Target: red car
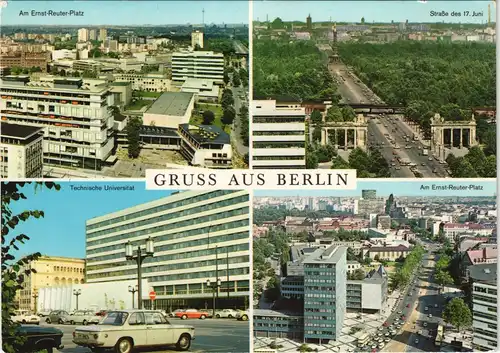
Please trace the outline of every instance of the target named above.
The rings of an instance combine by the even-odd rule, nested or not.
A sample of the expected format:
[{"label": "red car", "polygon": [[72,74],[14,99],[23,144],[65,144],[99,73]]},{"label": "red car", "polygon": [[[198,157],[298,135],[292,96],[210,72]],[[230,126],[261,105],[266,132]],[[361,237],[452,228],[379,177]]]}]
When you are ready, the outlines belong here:
[{"label": "red car", "polygon": [[407,304],[406,307],[409,308],[410,308],[410,304]]},{"label": "red car", "polygon": [[208,317],[210,317],[210,315],[207,311],[194,309],[188,309],[180,311],[179,311],[175,313],[175,317],[183,319],[202,319],[202,320]]},{"label": "red car", "polygon": [[98,316],[102,316],[102,317],[106,316],[107,312],[107,310],[101,310],[99,311],[94,315]]},{"label": "red car", "polygon": [[389,324],[386,320],[386,322],[384,322],[383,326],[385,327],[389,326]]}]

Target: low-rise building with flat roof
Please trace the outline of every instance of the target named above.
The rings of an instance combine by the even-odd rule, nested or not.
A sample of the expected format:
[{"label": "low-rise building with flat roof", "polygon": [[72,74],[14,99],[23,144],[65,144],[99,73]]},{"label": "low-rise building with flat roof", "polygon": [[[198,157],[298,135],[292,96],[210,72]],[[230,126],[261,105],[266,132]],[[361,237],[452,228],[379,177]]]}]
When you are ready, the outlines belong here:
[{"label": "low-rise building with flat roof", "polygon": [[298,340],[302,340],[304,335],[304,318],[303,313],[260,309],[254,309],[253,314],[253,329],[255,337],[261,337],[284,338]]},{"label": "low-rise building with flat roof", "polygon": [[214,125],[200,125],[180,124],[178,130],[179,134],[181,138],[180,153],[188,160],[191,165],[203,167],[229,169],[232,165],[232,149],[230,141],[230,136],[219,127]]},{"label": "low-rise building with flat roof", "polygon": [[143,115],[143,125],[149,125],[163,127],[173,128],[177,129],[182,124],[188,124],[194,107],[194,94],[186,92],[164,92]]},{"label": "low-rise building with flat roof", "polygon": [[4,179],[27,178],[39,178],[43,177],[43,129],[35,126],[12,124],[2,122],[0,130],[1,134],[0,153],[0,177]]},{"label": "low-rise building with flat roof", "polygon": [[183,84],[181,88],[181,92],[190,92],[195,94],[197,101],[212,102],[218,102],[220,88],[218,85],[214,85],[212,80],[200,79],[192,78],[188,78]]}]

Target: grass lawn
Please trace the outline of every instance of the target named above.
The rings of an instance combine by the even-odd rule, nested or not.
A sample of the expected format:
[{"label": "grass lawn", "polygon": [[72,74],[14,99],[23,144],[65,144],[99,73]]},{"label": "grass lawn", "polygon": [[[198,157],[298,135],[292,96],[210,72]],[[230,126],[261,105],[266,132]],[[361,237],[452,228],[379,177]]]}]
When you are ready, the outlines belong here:
[{"label": "grass lawn", "polygon": [[[214,113],[215,117],[213,124],[222,128],[223,128],[226,133],[231,134],[231,126],[229,125],[224,126],[221,120],[223,112],[221,105],[209,104],[197,104],[197,110],[200,111],[210,110]],[[193,114],[190,120],[190,124],[202,124],[203,120],[202,116],[199,114]]]},{"label": "grass lawn", "polygon": [[125,107],[125,110],[140,110],[142,107],[151,105],[153,102],[153,101],[137,99],[135,102],[131,102],[128,106]]},{"label": "grass lawn", "polygon": [[157,92],[139,91],[134,91],[134,95],[135,95],[138,97],[151,97],[156,98],[160,96],[161,96],[162,92]]}]

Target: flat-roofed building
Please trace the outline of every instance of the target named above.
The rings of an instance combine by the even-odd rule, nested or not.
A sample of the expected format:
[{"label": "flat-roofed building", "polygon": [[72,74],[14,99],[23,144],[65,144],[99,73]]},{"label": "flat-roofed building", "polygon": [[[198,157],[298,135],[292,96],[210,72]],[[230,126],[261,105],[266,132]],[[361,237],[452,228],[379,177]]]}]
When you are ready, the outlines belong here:
[{"label": "flat-roofed building", "polygon": [[36,304],[33,294],[41,289],[49,287],[70,286],[74,284],[79,284],[84,283],[85,275],[85,260],[78,258],[71,258],[55,256],[48,256],[44,255],[38,259],[29,263],[30,264],[21,270],[35,269],[37,273],[32,273],[24,279],[23,288],[16,293],[16,300],[19,305],[19,309],[24,310],[35,311],[35,307],[43,309],[54,309],[39,300]]},{"label": "flat-roofed building", "polygon": [[[250,257],[249,242],[250,230],[249,211],[250,203],[248,191],[212,190],[178,192],[166,197],[91,219],[86,222],[86,245],[87,283],[106,282],[118,282],[137,278],[137,267],[136,262],[125,260],[125,243],[130,240],[134,249],[145,244],[149,236],[154,242],[154,257],[146,259],[142,265],[143,277],[156,292],[155,309],[169,309],[173,306],[178,307],[208,308],[212,305],[212,288],[207,285],[207,278],[214,284],[217,278],[222,282],[216,295],[216,308],[244,308],[250,294]],[[147,296],[142,298],[146,308],[151,304]]]},{"label": "flat-roofed building", "polygon": [[115,81],[124,81],[132,83],[132,89],[135,90],[153,92],[163,92],[171,90],[171,81],[166,74],[160,73],[149,73],[145,74],[137,73],[122,73],[118,74],[113,74]]},{"label": "flat-roofed building", "polygon": [[232,167],[232,148],[229,135],[219,127],[214,125],[200,125],[180,124],[178,131],[181,138],[180,152],[189,162],[193,166],[228,169]]},{"label": "flat-roofed building", "polygon": [[113,117],[108,106],[108,100],[110,93],[109,86],[104,82],[92,84],[81,79],[76,79],[52,77],[44,77],[41,81],[31,82],[29,76],[5,76],[0,83],[0,112],[4,122],[43,128],[44,134],[43,144],[44,164],[51,164],[100,170],[111,153],[114,146],[113,129]]},{"label": "flat-roofed building", "polygon": [[72,65],[73,70],[85,71],[89,71],[98,72],[102,69],[103,65],[103,64],[94,60],[77,60],[73,62],[73,67]]},{"label": "flat-roofed building", "polygon": [[43,178],[43,131],[41,127],[3,123],[2,121],[0,129],[1,136],[0,151],[0,178],[6,179],[25,178]]},{"label": "flat-roofed building", "polygon": [[302,340],[304,335],[304,317],[302,313],[281,311],[261,309],[253,309],[253,329],[255,337],[283,338],[287,339]]},{"label": "flat-roofed building", "polygon": [[148,110],[143,115],[143,125],[148,125],[178,129],[179,125],[189,123],[194,105],[194,94],[185,92],[166,92],[156,99],[156,100]]},{"label": "flat-roofed building", "polygon": [[257,100],[252,102],[252,108],[251,113],[253,121],[252,128],[253,151],[252,152],[252,168],[257,169],[303,169],[306,167],[305,152],[305,109],[297,105],[290,105],[282,106],[273,100]]},{"label": "flat-roofed building", "polygon": [[468,268],[472,290],[473,335],[473,351],[498,351],[498,329],[497,325],[498,321],[497,279],[497,264],[478,264]]},{"label": "flat-roofed building", "polygon": [[104,42],[107,38],[107,29],[105,28],[100,28],[99,31],[99,41]]},{"label": "flat-roofed building", "polygon": [[189,78],[193,78],[210,80],[218,84],[223,84],[224,72],[224,55],[221,53],[215,53],[211,51],[196,51],[188,52],[177,52],[172,55],[172,80],[176,82],[184,82]]},{"label": "flat-roofed building", "polygon": [[78,42],[87,42],[89,39],[89,30],[85,28],[82,28],[78,30]]},{"label": "flat-roofed building", "polygon": [[197,101],[206,102],[217,102],[219,98],[220,88],[218,85],[214,85],[212,80],[189,78],[182,84],[181,91],[184,92],[190,92],[195,94]]}]

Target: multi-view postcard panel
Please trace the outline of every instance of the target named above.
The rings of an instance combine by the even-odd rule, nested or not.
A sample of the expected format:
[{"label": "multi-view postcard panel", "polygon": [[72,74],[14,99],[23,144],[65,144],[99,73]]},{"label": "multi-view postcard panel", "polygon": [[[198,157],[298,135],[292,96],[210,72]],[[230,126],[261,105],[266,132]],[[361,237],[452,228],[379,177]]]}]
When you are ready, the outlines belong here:
[{"label": "multi-view postcard panel", "polygon": [[[223,169],[247,168],[248,140],[248,32],[248,2],[221,3],[150,2],[139,5],[135,2],[122,2],[118,11],[114,1],[102,2],[100,6],[67,1],[58,5],[62,14],[54,15],[53,4],[33,2],[10,3],[2,10],[1,105],[3,159],[1,176],[5,178],[80,177],[143,177],[145,169],[164,168],[180,168],[188,166]],[[78,16],[61,10],[69,5],[78,10]],[[108,17],[103,14],[119,12],[119,16]]]},{"label": "multi-view postcard panel", "polygon": [[253,273],[254,297],[253,324],[254,348],[258,351],[273,349],[278,352],[295,351],[361,352],[442,351],[486,351],[496,349],[497,291],[497,220],[496,185],[495,181],[455,182],[397,182],[359,182],[356,191],[297,191],[283,190],[255,191],[253,205]]},{"label": "multi-view postcard panel", "polygon": [[[143,182],[125,183],[75,183],[62,181],[48,184],[2,183],[2,213],[12,211],[7,217],[9,233],[3,236],[9,243],[13,239],[17,248],[3,249],[10,255],[3,258],[3,264],[9,268],[22,258],[28,260],[12,272],[3,268],[3,275],[15,280],[29,269],[36,270],[10,290],[3,284],[2,296],[8,303],[12,322],[22,324],[14,329],[34,336],[21,343],[8,331],[2,333],[4,352],[26,352],[43,337],[47,347],[56,348],[58,352],[84,352],[111,350],[130,352],[136,348],[146,352],[184,351],[201,352],[249,352],[250,317],[250,212],[249,191],[208,190],[204,191],[146,190]],[[14,216],[25,211],[44,212],[17,224]],[[14,239],[23,233],[30,238],[22,244]],[[18,348],[9,351],[5,342],[15,342]]]},{"label": "multi-view postcard panel", "polygon": [[359,177],[435,178],[440,177],[495,177],[496,130],[495,107],[495,2],[478,1],[471,7],[462,2],[416,1],[395,4],[391,2],[367,2],[361,7],[357,2],[290,2],[284,9],[279,2],[257,1],[253,3],[253,37],[252,168],[277,168],[348,168],[357,169]]}]

